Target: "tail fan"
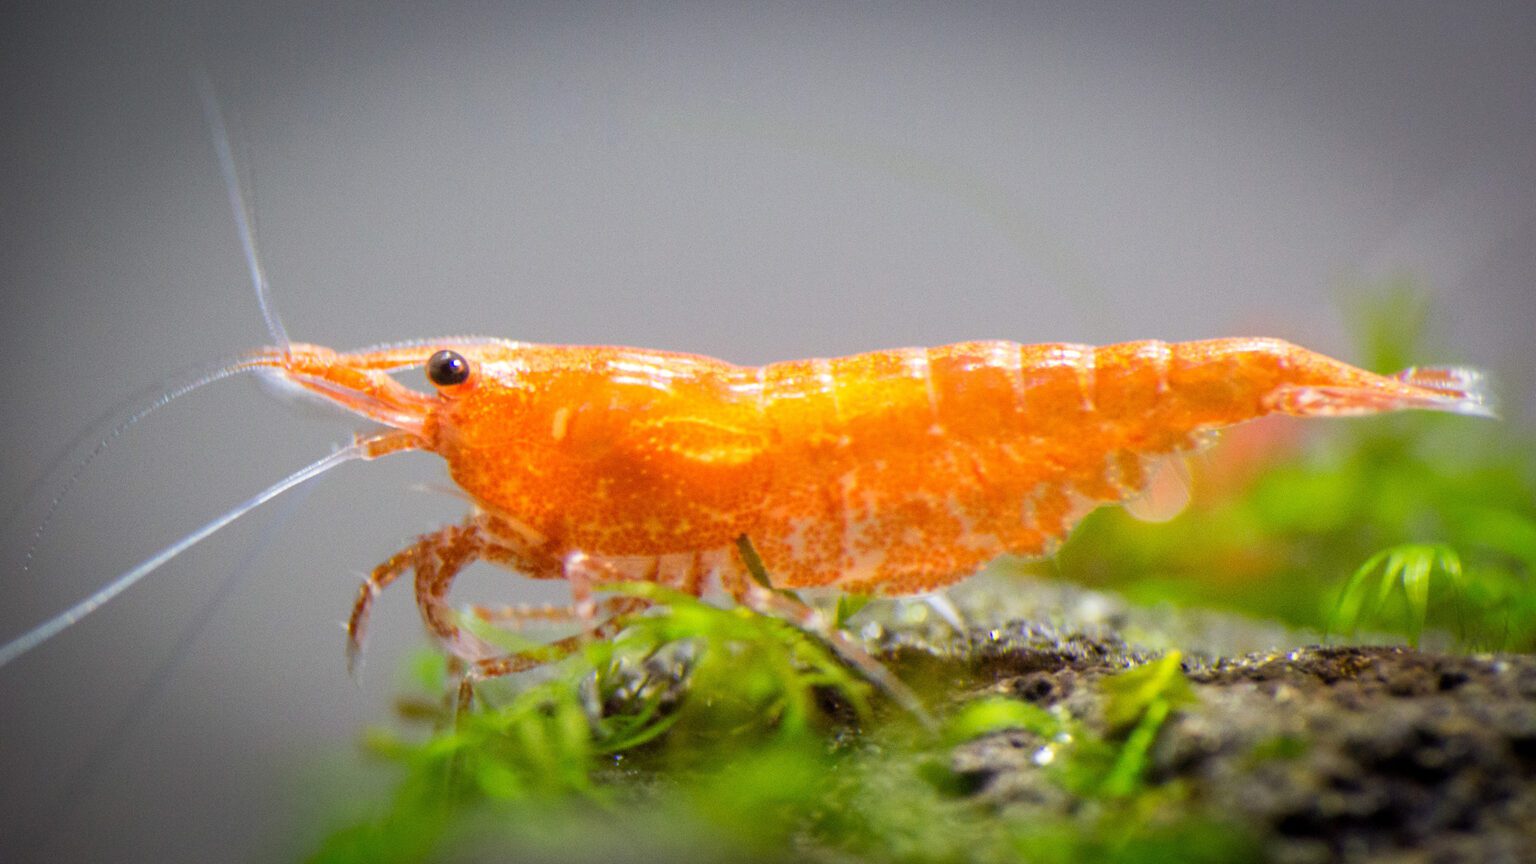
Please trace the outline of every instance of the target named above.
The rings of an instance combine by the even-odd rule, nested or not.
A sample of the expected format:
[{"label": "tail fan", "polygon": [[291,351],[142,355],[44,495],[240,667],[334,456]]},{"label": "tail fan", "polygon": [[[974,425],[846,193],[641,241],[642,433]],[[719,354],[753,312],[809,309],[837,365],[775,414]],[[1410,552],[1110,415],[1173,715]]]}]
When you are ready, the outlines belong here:
[{"label": "tail fan", "polygon": [[1299,416],[1357,416],[1404,410],[1428,410],[1494,418],[1498,416],[1487,376],[1479,370],[1466,367],[1411,367],[1391,376],[1369,376],[1374,380],[1364,385],[1287,385],[1276,389],[1266,400],[1268,409]]},{"label": "tail fan", "polygon": [[1396,380],[1420,390],[1432,391],[1436,395],[1426,398],[1426,404],[1410,406],[1476,416],[1497,417],[1497,406],[1488,376],[1480,370],[1468,367],[1410,367],[1392,376]]}]

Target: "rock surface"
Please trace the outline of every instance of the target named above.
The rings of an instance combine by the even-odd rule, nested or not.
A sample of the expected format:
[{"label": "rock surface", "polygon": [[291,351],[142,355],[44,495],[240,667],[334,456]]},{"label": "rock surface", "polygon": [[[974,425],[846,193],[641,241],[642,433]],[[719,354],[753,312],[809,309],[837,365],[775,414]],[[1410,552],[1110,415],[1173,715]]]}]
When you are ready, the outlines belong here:
[{"label": "rock surface", "polygon": [[[1207,613],[1191,616],[1163,609],[1151,614],[1125,606],[1113,597],[1056,583],[1012,584],[1010,602],[999,602],[996,585],[984,585],[953,598],[970,627],[963,638],[925,613],[897,609],[892,620],[865,629],[898,665],[918,674],[950,676],[956,702],[992,692],[1051,707],[1102,730],[1103,697],[1094,683],[1177,646],[1185,652],[1184,670],[1198,701],[1178,709],[1160,730],[1150,757],[1149,783],[1183,783],[1193,809],[1245,825],[1264,841],[1265,859],[1290,864],[1317,862],[1536,862],[1536,658],[1523,655],[1460,656],[1388,646],[1330,647],[1285,645],[1311,637]],[[965,780],[968,793],[1005,808],[1023,807],[1058,816],[1080,804],[1047,777],[1036,755],[1047,742],[1013,729],[963,744],[952,752],[952,769]],[[1273,650],[1225,653],[1222,642],[1232,635],[1281,643]],[[1141,633],[1136,645],[1121,634]]]}]

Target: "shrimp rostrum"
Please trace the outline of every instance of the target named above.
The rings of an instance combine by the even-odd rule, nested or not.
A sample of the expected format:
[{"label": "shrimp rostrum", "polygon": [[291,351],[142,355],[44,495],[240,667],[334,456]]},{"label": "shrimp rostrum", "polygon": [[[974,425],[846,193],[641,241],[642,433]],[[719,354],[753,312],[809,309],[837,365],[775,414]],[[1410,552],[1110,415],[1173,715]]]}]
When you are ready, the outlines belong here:
[{"label": "shrimp rostrum", "polygon": [[[1416,408],[1486,416],[1491,411],[1478,373],[1456,368],[1420,368],[1382,377],[1276,339],[1237,338],[1181,343],[1143,341],[1101,347],[985,341],[744,367],[701,356],[629,348],[551,346],[487,340],[453,340],[345,354],[305,344],[264,352],[250,363],[391,429],[359,444],[363,458],[404,450],[435,451],[475,508],[466,520],[420,538],[376,568],[362,586],[348,625],[350,657],[359,649],[371,604],[380,591],[408,571],[414,574],[417,601],[428,630],[477,677],[506,674],[541,662],[531,655],[507,655],[464,629],[446,597],[456,574],[475,560],[488,561],[537,579],[566,579],[574,600],[565,617],[582,629],[553,648],[614,632],[635,598],[594,599],[594,587],[616,581],[645,579],[696,595],[715,583],[743,603],[785,602],[753,581],[745,557],[755,548],[775,589],[832,588],[849,592],[902,595],[931,591],[963,578],[1002,553],[1043,556],[1092,508],[1145,495],[1161,462],[1197,447],[1208,432],[1271,414],[1341,417]],[[395,381],[389,372],[422,365],[435,392],[422,393]],[[560,614],[514,607],[489,615],[508,622]]]}]

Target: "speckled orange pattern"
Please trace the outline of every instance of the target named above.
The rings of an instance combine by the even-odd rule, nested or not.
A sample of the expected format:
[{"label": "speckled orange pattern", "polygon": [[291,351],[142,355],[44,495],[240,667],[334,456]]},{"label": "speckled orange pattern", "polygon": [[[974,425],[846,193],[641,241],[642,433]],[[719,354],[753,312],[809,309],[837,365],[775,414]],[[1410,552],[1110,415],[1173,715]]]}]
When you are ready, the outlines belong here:
[{"label": "speckled orange pattern", "polygon": [[[308,345],[266,355],[284,378],[400,431],[379,451],[415,448],[436,451],[481,513],[467,523],[426,537],[379,568],[360,594],[353,629],[356,636],[373,595],[403,570],[415,568],[424,617],[445,643],[458,637],[441,600],[456,571],[478,557],[498,561],[534,577],[576,579],[571,556],[580,556],[583,579],[652,578],[697,594],[712,577],[731,587],[746,584],[734,541],[745,534],[757,547],[776,585],[897,594],[926,591],[965,577],[999,554],[1045,555],[1092,507],[1138,495],[1150,481],[1150,463],[1195,447],[1206,432],[1271,413],[1345,415],[1411,408],[1487,413],[1473,374],[1455,369],[1410,370],[1395,377],[1378,376],[1275,339],[1221,339],[1187,343],[1135,342],[1103,347],[987,341],[742,367],[705,357],[630,348],[550,346],[463,339],[344,355]],[[387,375],[443,349],[459,352],[471,365],[469,380],[428,395],[404,386]]]}]

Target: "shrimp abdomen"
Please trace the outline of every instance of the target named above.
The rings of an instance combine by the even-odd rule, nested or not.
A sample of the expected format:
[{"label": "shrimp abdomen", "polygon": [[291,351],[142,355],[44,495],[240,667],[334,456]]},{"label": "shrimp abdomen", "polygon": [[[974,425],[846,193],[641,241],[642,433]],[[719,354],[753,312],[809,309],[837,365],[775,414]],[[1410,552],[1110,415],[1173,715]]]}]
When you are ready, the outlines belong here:
[{"label": "shrimp abdomen", "polygon": [[1096,503],[1120,498],[1123,489],[1107,480],[1105,452],[1118,446],[1118,433],[1102,429],[1095,403],[1094,348],[1067,344],[1032,346],[995,341],[881,352],[836,359],[764,366],[767,419],[774,432],[775,477],[754,539],[775,577],[789,587],[835,584],[848,588],[903,594],[929,589],[964,576],[1002,552],[1040,554]]},{"label": "shrimp abdomen", "polygon": [[1410,370],[1395,377],[1376,375],[1277,339],[1249,338],[1177,343],[1139,341],[1097,348],[1072,344],[1021,345],[1003,341],[973,342],[766,366],[758,372],[775,471],[754,538],[771,570],[788,587],[836,584],[844,588],[899,593],[927,590],[965,576],[1000,553],[1045,554],[1092,508],[1141,495],[1153,480],[1153,464],[1199,446],[1211,431],[1278,411],[1306,415],[1360,414],[1414,408],[1488,414],[1486,394],[1474,373],[1457,369]]}]

